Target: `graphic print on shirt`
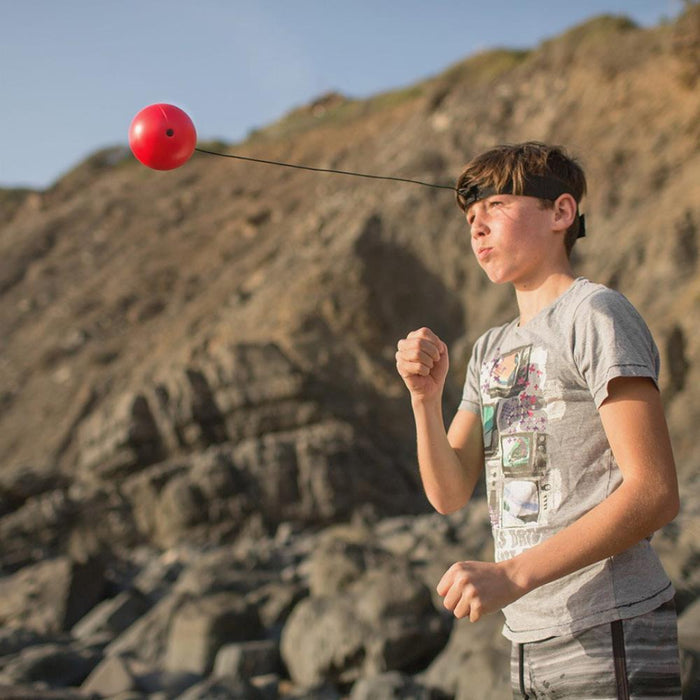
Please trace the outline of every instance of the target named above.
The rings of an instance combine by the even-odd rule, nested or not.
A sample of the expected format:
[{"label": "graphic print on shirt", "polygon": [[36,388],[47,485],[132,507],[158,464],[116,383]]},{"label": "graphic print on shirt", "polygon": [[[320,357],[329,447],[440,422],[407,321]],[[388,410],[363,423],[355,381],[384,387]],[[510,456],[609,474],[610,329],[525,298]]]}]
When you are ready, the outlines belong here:
[{"label": "graphic print on shirt", "polygon": [[482,421],[487,474],[487,492],[491,522],[494,529],[511,528],[524,528],[545,522],[549,503],[548,494],[547,419],[543,388],[545,382],[546,350],[527,345],[502,353],[482,364],[480,378],[482,402]]}]

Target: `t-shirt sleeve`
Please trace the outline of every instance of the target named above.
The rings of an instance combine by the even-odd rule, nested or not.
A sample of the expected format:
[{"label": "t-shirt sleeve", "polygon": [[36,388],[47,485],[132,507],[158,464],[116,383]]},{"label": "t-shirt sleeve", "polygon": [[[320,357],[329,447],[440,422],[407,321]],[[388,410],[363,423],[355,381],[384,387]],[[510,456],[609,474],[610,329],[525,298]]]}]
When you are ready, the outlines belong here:
[{"label": "t-shirt sleeve", "polygon": [[477,345],[475,345],[468,364],[464,386],[461,400],[458,409],[470,411],[479,415],[481,414],[481,404],[479,386],[479,364],[477,358]]},{"label": "t-shirt sleeve", "polygon": [[596,406],[599,407],[608,396],[608,385],[611,380],[618,377],[649,377],[658,385],[659,367],[659,353],[647,325],[631,303],[622,295],[612,290],[606,290],[592,296],[577,308],[574,321],[573,354],[578,369],[588,386]]}]

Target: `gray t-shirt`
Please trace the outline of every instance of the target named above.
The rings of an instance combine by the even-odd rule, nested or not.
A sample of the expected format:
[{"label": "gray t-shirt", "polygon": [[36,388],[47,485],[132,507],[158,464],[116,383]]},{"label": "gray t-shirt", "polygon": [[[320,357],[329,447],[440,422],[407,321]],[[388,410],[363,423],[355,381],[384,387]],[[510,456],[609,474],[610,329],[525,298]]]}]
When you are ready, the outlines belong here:
[{"label": "gray t-shirt", "polygon": [[[606,438],[597,409],[606,398],[609,380],[621,376],[658,378],[660,356],[644,320],[621,294],[579,277],[568,290],[521,328],[517,320],[486,332],[476,341],[469,364],[460,409],[480,414],[483,427],[487,494],[497,561],[507,560],[549,538],[597,505],[619,486],[623,479]],[[503,609],[506,619],[503,634],[513,642],[528,642],[577,631],[599,624],[647,613],[674,596],[673,587],[647,538],[626,551],[537,588]]]}]

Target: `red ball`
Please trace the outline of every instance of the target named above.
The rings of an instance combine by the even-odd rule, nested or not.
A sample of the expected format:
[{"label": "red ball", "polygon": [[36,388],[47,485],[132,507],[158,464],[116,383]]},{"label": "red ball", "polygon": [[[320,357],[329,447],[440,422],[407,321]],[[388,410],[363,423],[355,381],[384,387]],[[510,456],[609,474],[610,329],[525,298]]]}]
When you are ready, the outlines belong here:
[{"label": "red ball", "polygon": [[148,106],[138,112],[131,122],[129,133],[129,144],[134,155],[143,165],[156,170],[171,170],[183,165],[193,154],[196,144],[196,131],[193,122],[185,112],[174,105],[160,103]]}]

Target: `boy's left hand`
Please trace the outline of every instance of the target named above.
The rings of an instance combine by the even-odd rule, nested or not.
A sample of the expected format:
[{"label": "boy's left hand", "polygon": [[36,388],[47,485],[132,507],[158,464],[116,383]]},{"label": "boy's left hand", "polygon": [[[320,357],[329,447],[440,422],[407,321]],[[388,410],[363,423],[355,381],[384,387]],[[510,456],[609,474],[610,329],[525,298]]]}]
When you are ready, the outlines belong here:
[{"label": "boy's left hand", "polygon": [[444,598],[444,606],[458,618],[469,617],[471,622],[475,622],[485,615],[501,609],[523,595],[525,591],[519,590],[507,573],[504,566],[497,563],[468,561],[454,563],[444,574],[437,587],[438,594]]}]

